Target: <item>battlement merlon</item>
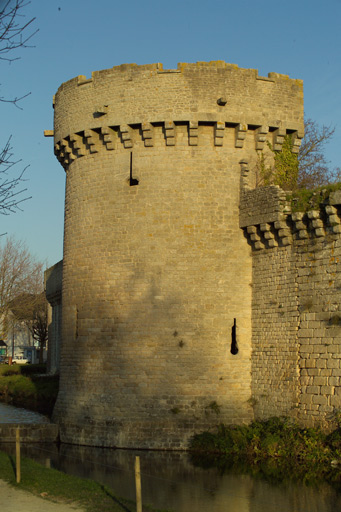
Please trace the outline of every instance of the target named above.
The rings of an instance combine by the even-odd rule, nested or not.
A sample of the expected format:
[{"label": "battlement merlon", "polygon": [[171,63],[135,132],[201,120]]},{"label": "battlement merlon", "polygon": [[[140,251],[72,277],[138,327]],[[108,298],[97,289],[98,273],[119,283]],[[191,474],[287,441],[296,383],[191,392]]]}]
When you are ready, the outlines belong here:
[{"label": "battlement merlon", "polygon": [[[83,75],[80,75],[68,81],[78,80],[78,85],[81,85],[86,82],[89,82],[101,75],[106,74],[112,70],[123,71],[135,71],[138,67],[139,71],[146,70],[156,71],[158,73],[182,73],[187,70],[201,70],[204,68],[211,68],[236,70],[249,72],[255,75],[256,79],[270,81],[274,81],[282,79],[285,80],[290,80],[288,75],[273,72],[269,72],[267,77],[259,76],[257,69],[247,68],[240,68],[237,64],[227,63],[224,61],[210,61],[208,62],[201,61],[194,63],[184,63],[182,62],[178,63],[176,69],[164,69],[162,63],[157,63],[142,65],[138,65],[135,63],[122,64],[105,70],[93,71],[90,79]],[[303,80],[298,79],[294,79],[299,85],[303,86]]]},{"label": "battlement merlon", "polygon": [[[303,133],[303,81],[273,72],[262,78],[255,69],[244,69],[220,60],[211,62],[179,63],[177,69],[165,70],[160,63],[146,65],[124,64],[109,69],[93,72],[91,78],[78,76],[62,84],[55,95],[55,143],[72,134],[101,126],[114,126],[171,119],[196,119],[202,112],[220,121],[230,122],[234,118],[240,123],[274,126],[283,126]],[[97,112],[100,105],[103,112]]]}]

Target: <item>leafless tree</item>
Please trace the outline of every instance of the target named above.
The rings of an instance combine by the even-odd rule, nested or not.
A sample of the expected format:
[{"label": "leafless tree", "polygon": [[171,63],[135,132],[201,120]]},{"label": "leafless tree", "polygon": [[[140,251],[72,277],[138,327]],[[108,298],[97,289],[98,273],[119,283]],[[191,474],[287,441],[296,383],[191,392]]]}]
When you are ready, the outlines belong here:
[{"label": "leafless tree", "polygon": [[28,321],[28,326],[32,335],[33,339],[37,341],[39,345],[39,364],[43,363],[43,350],[46,346],[47,341],[48,337],[48,315],[47,311],[48,305],[44,291],[35,302],[35,306],[32,319]]},{"label": "leafless tree", "polygon": [[[18,59],[17,50],[30,47],[30,41],[37,31],[32,28],[35,18],[32,18],[28,21],[25,20],[25,8],[30,2],[23,0],[7,0],[3,2],[0,1],[0,60],[5,61],[9,64]],[[14,166],[20,162],[13,160],[13,156],[11,144],[11,138],[10,136],[0,151],[0,214],[7,215],[21,209],[21,203],[27,199],[24,194],[27,190],[24,185],[24,173],[27,167],[22,170],[13,177]],[[7,103],[11,103],[18,108],[21,108],[19,102],[31,93],[28,93],[23,95],[7,98],[0,94],[0,102]]]},{"label": "leafless tree", "polygon": [[297,188],[313,188],[318,186],[336,182],[341,180],[341,168],[331,169],[324,153],[326,145],[332,138],[336,129],[329,126],[324,126],[320,127],[316,122],[310,119],[305,119],[305,135],[301,145],[298,157],[298,164],[299,168]]},{"label": "leafless tree", "polygon": [[16,297],[10,304],[10,309],[12,316],[15,321],[25,325],[31,334],[33,339],[38,342],[39,348],[39,363],[43,363],[43,349],[45,348],[48,336],[48,318],[47,311],[48,305],[44,291],[39,293],[24,293]]},{"label": "leafless tree", "polygon": [[24,185],[24,174],[28,166],[21,170],[19,174],[11,175],[10,171],[13,166],[19,163],[19,161],[14,161],[13,158],[12,148],[10,144],[11,140],[11,136],[7,141],[5,145],[0,151],[0,214],[7,215],[20,209],[22,202],[29,198],[23,195],[27,190]]},{"label": "leafless tree", "polygon": [[42,292],[43,284],[43,264],[39,262],[31,255],[26,246],[22,241],[17,241],[12,237],[8,237],[0,241],[0,316],[5,317],[14,299],[22,295],[29,294],[37,295]]},{"label": "leafless tree", "polygon": [[[3,338],[7,338],[10,330],[14,331],[14,323],[18,322],[25,325],[30,331],[33,338],[39,342],[40,349],[40,357],[43,358],[43,348],[46,343],[47,335],[47,304],[43,289],[43,264],[35,259],[28,250],[25,244],[21,241],[15,240],[12,236],[5,239],[0,239],[0,333]],[[14,340],[13,342],[12,352],[14,352]]]}]

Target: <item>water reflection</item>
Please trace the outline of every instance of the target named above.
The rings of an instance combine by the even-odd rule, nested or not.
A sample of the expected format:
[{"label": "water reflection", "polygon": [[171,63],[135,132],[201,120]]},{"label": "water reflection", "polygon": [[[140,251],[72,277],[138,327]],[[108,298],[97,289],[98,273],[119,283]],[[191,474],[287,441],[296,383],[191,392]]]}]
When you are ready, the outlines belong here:
[{"label": "water reflection", "polygon": [[0,403],[0,424],[3,423],[9,424],[12,423],[33,423],[35,424],[40,423],[48,423],[50,422],[48,418],[38,413],[21,408],[18,408],[4,403]]},{"label": "water reflection", "polygon": [[[273,484],[247,474],[236,474],[229,469],[223,474],[213,468],[204,469],[193,465],[188,454],[181,452],[163,452],[116,450],[66,445],[61,445],[59,451],[55,445],[26,445],[22,447],[26,454],[46,465],[85,478],[90,478],[111,487],[117,495],[135,500],[134,477],[134,464],[135,454],[141,457],[141,469],[143,501],[155,507],[180,512],[333,512],[341,510],[341,494],[327,484],[321,484],[318,489],[300,484],[289,483]],[[7,450],[15,448],[7,445]]]}]

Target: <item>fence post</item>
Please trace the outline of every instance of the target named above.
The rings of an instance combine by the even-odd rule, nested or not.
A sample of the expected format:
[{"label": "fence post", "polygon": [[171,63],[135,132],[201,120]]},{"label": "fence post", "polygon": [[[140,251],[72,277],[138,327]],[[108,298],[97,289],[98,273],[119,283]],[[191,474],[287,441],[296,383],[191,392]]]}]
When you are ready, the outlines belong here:
[{"label": "fence post", "polygon": [[19,483],[20,483],[21,479],[21,469],[20,450],[20,429],[19,426],[16,430],[16,482]]},{"label": "fence post", "polygon": [[135,460],[135,475],[136,495],[136,512],[142,512],[142,505],[141,484],[140,463],[140,457],[136,455]]}]

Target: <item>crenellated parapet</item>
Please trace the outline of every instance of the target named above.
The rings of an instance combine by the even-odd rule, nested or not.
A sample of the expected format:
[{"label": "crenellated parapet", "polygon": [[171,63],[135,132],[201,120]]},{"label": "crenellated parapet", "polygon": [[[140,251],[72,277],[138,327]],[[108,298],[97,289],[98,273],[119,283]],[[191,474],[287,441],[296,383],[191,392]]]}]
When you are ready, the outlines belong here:
[{"label": "crenellated parapet", "polygon": [[[264,149],[268,140],[276,150],[280,150],[286,134],[290,134],[293,142],[293,151],[297,152],[304,133],[303,118],[303,81],[290,79],[287,75],[272,73],[262,78],[255,69],[246,69],[220,61],[213,62],[179,63],[177,69],[164,70],[161,63],[146,65],[126,64],[105,70],[93,72],[90,79],[80,75],[61,85],[54,98],[55,115],[54,134],[56,155],[64,168],[77,158],[103,150],[130,149],[139,144],[149,149],[161,143],[170,147],[179,145],[178,129],[186,125],[186,144],[194,148],[208,144],[217,147],[233,147],[239,150],[249,147],[258,151]],[[211,137],[202,136],[202,126],[210,127]]]},{"label": "crenellated parapet", "polygon": [[320,209],[313,209],[306,212],[291,212],[291,208],[284,191],[277,186],[272,186],[242,191],[240,210],[240,226],[243,230],[253,250],[268,249],[275,247],[289,245],[299,241],[314,239],[321,239],[327,236],[339,236],[341,232],[341,194],[337,191],[331,194],[326,204],[321,204]]}]

